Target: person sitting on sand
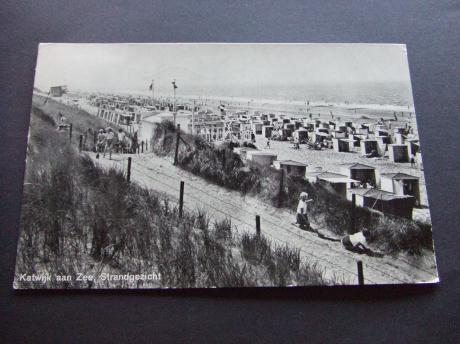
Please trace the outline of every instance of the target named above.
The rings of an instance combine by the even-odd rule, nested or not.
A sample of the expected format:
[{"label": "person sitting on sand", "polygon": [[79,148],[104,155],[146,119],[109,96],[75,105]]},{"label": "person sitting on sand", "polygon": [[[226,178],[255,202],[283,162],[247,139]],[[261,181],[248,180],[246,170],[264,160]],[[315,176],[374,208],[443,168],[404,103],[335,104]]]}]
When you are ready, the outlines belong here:
[{"label": "person sitting on sand", "polygon": [[300,195],[299,203],[298,204],[296,218],[296,222],[302,230],[307,230],[307,231],[311,230],[311,229],[307,213],[307,209],[308,209],[307,203],[314,201],[312,199],[308,199],[308,193],[304,192],[303,191]]},{"label": "person sitting on sand", "polygon": [[363,230],[354,234],[349,235],[342,237],[342,243],[345,249],[352,252],[360,254],[365,254],[372,257],[383,258],[384,254],[371,250],[368,246],[368,241],[370,238],[370,231],[367,229],[363,229]]},{"label": "person sitting on sand", "polygon": [[361,253],[366,253],[369,249],[366,247],[367,243],[367,239],[369,238],[370,234],[369,230],[365,229],[363,229],[363,230],[354,234],[344,236],[342,239],[342,243],[345,248],[346,249],[352,252]]},{"label": "person sitting on sand", "polygon": [[62,113],[59,112],[58,117],[58,121],[57,130],[60,131],[60,130],[65,129],[70,126],[67,122],[66,116],[65,118]]}]

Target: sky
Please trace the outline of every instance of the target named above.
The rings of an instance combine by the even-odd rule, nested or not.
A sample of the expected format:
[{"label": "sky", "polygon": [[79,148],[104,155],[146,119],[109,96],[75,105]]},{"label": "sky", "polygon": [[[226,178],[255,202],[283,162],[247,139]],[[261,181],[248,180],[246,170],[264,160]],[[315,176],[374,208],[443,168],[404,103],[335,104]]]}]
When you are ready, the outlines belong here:
[{"label": "sky", "polygon": [[70,90],[118,92],[135,91],[146,91],[154,78],[155,91],[159,93],[172,93],[171,81],[175,78],[181,90],[189,94],[194,94],[215,88],[223,89],[227,86],[234,89],[286,87],[311,86],[318,84],[344,85],[358,83],[405,83],[411,87],[405,45],[377,44],[59,44],[49,43],[40,45],[36,71],[35,86],[43,90],[55,85],[67,85]]}]

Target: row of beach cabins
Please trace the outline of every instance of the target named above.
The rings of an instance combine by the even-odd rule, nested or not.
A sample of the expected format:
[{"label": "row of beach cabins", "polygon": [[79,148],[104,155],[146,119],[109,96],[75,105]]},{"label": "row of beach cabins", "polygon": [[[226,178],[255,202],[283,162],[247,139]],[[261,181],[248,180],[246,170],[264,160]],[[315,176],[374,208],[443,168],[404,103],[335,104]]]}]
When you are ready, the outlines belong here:
[{"label": "row of beach cabins", "polygon": [[[408,163],[413,156],[420,164],[421,158],[418,141],[408,127],[392,127],[390,121],[359,124],[349,121],[341,123],[313,118],[290,117],[284,114],[241,111],[229,113],[223,105],[215,109],[199,108],[185,104],[177,105],[175,120],[183,131],[202,136],[207,142],[216,142],[228,140],[243,142],[251,141],[255,137],[260,138],[308,142],[336,152],[357,152],[363,156],[384,157],[395,163]],[[311,182],[322,183],[340,197],[351,200],[353,194],[357,205],[385,213],[412,219],[413,208],[420,205],[419,178],[405,173],[381,173],[373,167],[362,163],[352,163],[340,165],[340,171],[335,172],[325,171],[319,168],[310,169],[304,162],[288,160],[278,160],[278,154],[247,147],[237,147],[233,150],[242,157],[246,164],[283,170],[285,175],[304,178]],[[126,125],[137,132],[139,141],[150,142],[157,124],[165,120],[174,120],[174,115],[171,103],[165,102],[152,103],[142,98],[111,96],[89,96],[90,105],[97,107],[97,116],[118,125]]]}]

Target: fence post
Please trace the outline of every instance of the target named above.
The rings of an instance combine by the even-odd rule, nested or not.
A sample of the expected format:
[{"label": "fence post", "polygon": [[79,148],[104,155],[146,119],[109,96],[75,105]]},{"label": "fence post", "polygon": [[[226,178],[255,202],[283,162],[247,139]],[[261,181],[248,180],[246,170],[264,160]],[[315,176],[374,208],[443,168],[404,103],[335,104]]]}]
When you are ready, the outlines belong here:
[{"label": "fence post", "polygon": [[358,281],[359,285],[364,285],[363,265],[362,261],[357,261],[358,279]]},{"label": "fence post", "polygon": [[179,125],[178,123],[177,128],[176,145],[175,150],[174,165],[177,165],[178,159],[179,142],[180,138],[180,123]]},{"label": "fence post", "polygon": [[141,141],[141,153],[144,153],[144,141]]},{"label": "fence post", "polygon": [[260,215],[256,215],[256,235],[259,236],[260,236],[261,232],[260,225]]},{"label": "fence post", "polygon": [[356,231],[356,196],[353,192],[352,196],[351,213],[350,229],[350,233],[355,233]]},{"label": "fence post", "polygon": [[97,149],[97,132],[98,131],[94,130],[93,135],[93,149],[96,153]]},{"label": "fence post", "polygon": [[72,140],[72,135],[73,125],[74,124],[70,123],[69,130],[69,140],[70,144]]},{"label": "fence post", "polygon": [[131,162],[132,158],[130,157],[128,157],[127,173],[127,177],[126,178],[127,182],[130,182],[131,174]]},{"label": "fence post", "polygon": [[79,141],[79,152],[83,151],[82,150],[83,142],[83,136],[84,135],[80,134]]},{"label": "fence post", "polygon": [[184,187],[184,181],[181,181],[180,184],[180,189],[179,206],[179,217],[182,218],[183,212],[183,205]]},{"label": "fence post", "polygon": [[282,201],[284,190],[284,171],[282,167],[281,166],[280,173],[280,182],[279,186],[278,203],[278,208],[281,208],[282,206]]}]

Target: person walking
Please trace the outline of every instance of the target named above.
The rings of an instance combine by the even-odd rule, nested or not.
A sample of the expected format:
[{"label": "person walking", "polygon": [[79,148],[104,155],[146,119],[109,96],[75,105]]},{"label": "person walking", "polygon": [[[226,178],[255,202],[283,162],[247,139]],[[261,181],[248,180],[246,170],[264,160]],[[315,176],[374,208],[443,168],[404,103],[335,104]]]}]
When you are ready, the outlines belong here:
[{"label": "person walking", "polygon": [[296,218],[296,222],[302,230],[310,231],[312,229],[311,228],[307,213],[308,208],[307,204],[313,201],[312,199],[308,199],[308,193],[304,192],[302,192],[299,197],[299,202],[297,208]]},{"label": "person walking", "polygon": [[270,138],[267,138],[266,147],[266,148],[270,149]]},{"label": "person walking", "polygon": [[118,149],[122,152],[120,153],[124,153],[125,145],[125,141],[126,135],[123,130],[123,129],[120,128],[118,132]]},{"label": "person walking", "polygon": [[103,156],[104,158],[107,151],[108,150],[109,152],[109,160],[111,160],[112,151],[115,137],[115,133],[113,131],[109,126],[107,129],[106,138],[106,142]]},{"label": "person walking", "polygon": [[103,152],[105,151],[106,137],[105,133],[103,129],[100,129],[97,137],[96,152],[97,152],[96,157],[97,160],[99,157],[99,153]]}]

